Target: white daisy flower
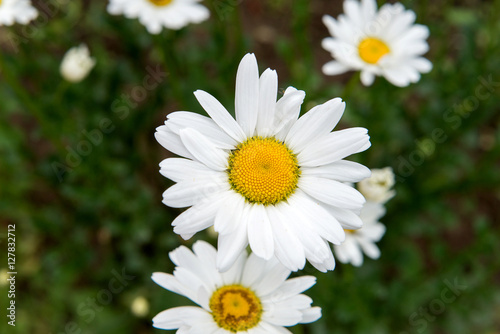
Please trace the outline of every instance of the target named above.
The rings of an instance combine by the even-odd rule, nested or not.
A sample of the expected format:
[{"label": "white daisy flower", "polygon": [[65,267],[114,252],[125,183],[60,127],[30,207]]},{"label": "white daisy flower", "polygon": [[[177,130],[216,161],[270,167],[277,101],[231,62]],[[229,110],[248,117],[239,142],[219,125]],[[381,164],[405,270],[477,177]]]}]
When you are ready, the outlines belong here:
[{"label": "white daisy flower", "polygon": [[380,218],[385,215],[385,209],[383,204],[367,201],[362,210],[360,215],[364,224],[362,228],[355,230],[346,230],[346,235],[345,242],[340,245],[334,245],[334,251],[338,260],[343,263],[350,263],[355,266],[361,266],[363,262],[363,252],[369,257],[373,259],[378,259],[380,256],[380,251],[375,243],[379,241],[385,233],[386,228],[383,224],[379,222]]},{"label": "white daisy flower", "polygon": [[81,44],[80,46],[69,49],[66,53],[62,60],[60,68],[60,72],[63,78],[68,81],[73,83],[77,83],[83,80],[89,73],[95,65],[96,62],[94,58],[90,57],[90,53],[88,48],[85,44]]},{"label": "white daisy flower", "polygon": [[16,22],[22,24],[27,24],[38,16],[38,12],[32,5],[30,0],[0,0],[0,26],[5,25],[9,26],[14,24]]},{"label": "white daisy flower", "polygon": [[357,185],[358,190],[363,194],[367,201],[371,201],[381,203],[385,203],[393,197],[395,196],[395,192],[392,188],[395,183],[395,176],[393,171],[391,167],[388,167],[380,169],[371,169],[372,173],[370,177],[359,182]]},{"label": "white daisy flower", "polygon": [[201,307],[189,306],[172,308],[159,313],[153,320],[153,327],[168,330],[178,329],[177,333],[202,334],[242,333],[255,334],[274,334],[292,333],[283,327],[293,326],[297,324],[314,322],[321,317],[321,308],[311,307],[312,299],[300,293],[315,285],[316,277],[306,276],[288,279],[290,272],[275,259],[266,261],[252,254],[248,256],[245,250],[237,254],[237,260],[226,273],[219,273],[216,268],[217,251],[207,242],[199,241],[193,245],[194,253],[183,245],[169,254],[176,267],[173,275],[162,273],[154,273],[151,278],[159,285],[168,290],[187,297]]},{"label": "white daisy flower", "polygon": [[274,255],[290,270],[295,271],[304,268],[306,258],[321,271],[334,270],[335,262],[328,242],[339,244],[346,238],[341,224],[347,228],[359,228],[362,224],[360,218],[350,210],[360,210],[365,201],[360,192],[342,182],[357,182],[369,176],[371,170],[358,163],[342,160],[351,154],[364,151],[371,146],[366,128],[354,128],[331,132],[342,116],[345,105],[338,97],[312,109],[303,116],[298,118],[305,93],[290,87],[276,103],[278,83],[276,71],[268,69],[259,77],[257,62],[254,54],[248,54],[241,60],[236,79],[235,120],[216,98],[200,89],[194,93],[199,102],[211,118],[188,112],[175,112],[168,115],[165,125],[158,127],[155,136],[159,143],[167,149],[186,158],[168,158],[160,164],[162,174],[177,183],[163,193],[163,203],[172,207],[192,207],[173,220],[174,231],[186,239],[198,232],[213,225],[219,234],[217,268],[223,272],[232,265],[241,251],[249,244],[253,252],[261,258],[269,259]]},{"label": "white daisy flower", "polygon": [[178,30],[191,23],[199,23],[209,18],[210,14],[208,9],[199,3],[202,0],[110,0],[107,8],[109,13],[113,15],[123,15],[128,18],[138,18],[141,24],[143,24],[151,34],[159,34],[163,27]]},{"label": "white daisy flower", "polygon": [[375,0],[344,0],[344,13],[337,20],[327,15],[323,16],[323,21],[332,36],[324,39],[322,43],[323,48],[330,52],[334,60],[327,63],[323,66],[323,73],[327,75],[337,75],[352,70],[361,70],[361,81],[366,86],[371,86],[376,76],[383,76],[394,85],[402,87],[419,81],[421,73],[428,73],[432,68],[432,62],[420,56],[427,52],[429,48],[426,40],[429,35],[429,30],[425,25],[414,24],[416,16],[413,11],[407,10],[399,3],[383,5],[377,12],[377,5]]}]

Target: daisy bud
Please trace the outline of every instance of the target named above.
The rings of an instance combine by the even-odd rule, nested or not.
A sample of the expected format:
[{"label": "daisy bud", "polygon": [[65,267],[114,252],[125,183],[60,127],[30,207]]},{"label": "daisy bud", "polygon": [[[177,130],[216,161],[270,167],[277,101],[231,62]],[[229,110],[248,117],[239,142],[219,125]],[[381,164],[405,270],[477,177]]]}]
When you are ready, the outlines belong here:
[{"label": "daisy bud", "polygon": [[85,44],[81,44],[80,46],[69,49],[66,53],[61,64],[60,68],[60,72],[63,78],[68,81],[73,83],[77,83],[81,81],[88,75],[91,70],[95,65],[95,59],[90,57],[90,54],[88,48]]}]

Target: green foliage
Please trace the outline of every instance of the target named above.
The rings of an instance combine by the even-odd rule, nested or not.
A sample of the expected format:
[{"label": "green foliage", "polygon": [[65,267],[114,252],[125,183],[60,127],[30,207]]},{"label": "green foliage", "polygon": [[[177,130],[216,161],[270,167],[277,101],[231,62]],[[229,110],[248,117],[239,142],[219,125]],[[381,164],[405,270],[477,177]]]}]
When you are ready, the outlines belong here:
[{"label": "green foliage", "polygon": [[[320,20],[323,14],[339,15],[341,3],[323,0],[273,1],[207,1],[213,16],[206,22],[152,37],[137,21],[107,14],[105,1],[71,1],[55,9],[49,20],[33,23],[28,37],[25,26],[0,27],[0,175],[1,269],[7,265],[5,238],[8,224],[16,224],[17,258],[16,328],[7,327],[5,315],[0,322],[1,332],[34,333],[161,333],[152,327],[150,319],[164,309],[185,304],[188,300],[156,286],[149,278],[156,271],[170,272],[174,269],[167,253],[181,244],[191,245],[194,240],[184,241],[174,234],[170,222],[182,211],[162,205],[161,194],[171,183],[158,173],[158,163],[170,155],[154,140],[153,133],[170,111],[185,110],[203,113],[191,92],[201,88],[215,95],[228,109],[233,105],[236,68],[244,53],[255,52],[262,72],[267,66],[278,69],[281,90],[291,85],[307,92],[304,110],[339,95],[348,103],[341,127],[357,126],[368,127],[373,147],[353,158],[372,168],[392,166],[397,176],[396,197],[388,203],[387,215],[382,219],[388,231],[379,244],[383,256],[377,261],[367,259],[361,268],[338,264],[336,270],[323,275],[309,267],[303,272],[318,276],[318,282],[308,293],[323,310],[323,317],[314,324],[293,327],[293,333],[456,333],[494,333],[500,326],[499,258],[500,248],[499,98],[500,87],[493,87],[488,98],[481,99],[477,108],[467,108],[484,79],[500,82],[499,1],[404,1],[404,5],[416,11],[418,21],[431,29],[429,58],[435,67],[416,84],[398,89],[379,77],[372,87],[363,87],[351,73],[337,77],[325,77],[319,69],[330,57],[319,45],[327,33]],[[59,65],[66,49],[85,42],[98,63],[88,78],[77,84],[66,83],[59,74]],[[167,73],[143,98],[138,95],[151,68]],[[136,296],[145,296],[150,303],[150,312],[143,318],[134,316],[129,307]],[[132,278],[107,300],[111,280],[124,270]],[[443,291],[456,280],[465,287],[451,303],[443,302]],[[0,287],[2,315],[7,307],[7,286]],[[84,141],[90,144],[89,154],[79,154],[83,149]],[[201,233],[194,237],[212,240],[207,234]],[[444,311],[431,311],[442,303]]]}]

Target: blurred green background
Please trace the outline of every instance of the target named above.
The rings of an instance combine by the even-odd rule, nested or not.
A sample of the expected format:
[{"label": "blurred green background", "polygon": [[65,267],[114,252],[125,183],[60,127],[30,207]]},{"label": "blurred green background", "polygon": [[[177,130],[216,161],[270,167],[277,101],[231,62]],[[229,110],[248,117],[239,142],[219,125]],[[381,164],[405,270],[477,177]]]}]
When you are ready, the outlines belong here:
[{"label": "blurred green background", "polygon": [[[314,324],[292,327],[293,333],[370,333],[411,334],[415,333],[500,334],[500,129],[500,1],[459,0],[403,1],[404,6],[417,12],[417,22],[429,26],[431,32],[429,57],[435,68],[418,83],[405,88],[396,88],[380,77],[371,88],[362,86],[352,72],[336,77],[325,77],[319,69],[331,56],[319,46],[322,38],[329,36],[320,19],[325,13],[335,17],[342,12],[341,1],[315,0],[223,0],[203,1],[211,9],[211,18],[203,23],[151,37],[137,21],[107,14],[105,1],[34,1],[42,15],[29,26],[0,27],[0,270],[7,268],[7,224],[16,224],[17,259],[16,304],[16,327],[6,326],[7,288],[3,277],[0,289],[0,333],[162,333],[151,326],[151,318],[163,309],[188,304],[187,300],[163,289],[150,280],[151,272],[174,270],[167,253],[181,244],[191,245],[195,239],[216,240],[202,232],[186,243],[173,233],[170,223],[181,211],[161,204],[161,193],[172,184],[158,173],[158,163],[170,154],[154,140],[153,133],[170,111],[185,110],[204,113],[191,93],[199,88],[210,92],[229,108],[233,105],[235,76],[238,63],[246,52],[256,52],[261,73],[267,66],[278,70],[281,91],[291,85],[308,93],[302,111],[339,95],[348,103],[340,128],[354,126],[368,127],[372,143],[371,149],[353,158],[372,168],[392,166],[397,176],[397,196],[388,203],[388,213],[382,220],[388,231],[379,244],[383,256],[377,261],[366,259],[361,269],[338,263],[335,270],[324,275],[308,267],[302,273],[316,275],[319,281],[308,293],[323,310],[323,317]],[[87,79],[78,84],[65,83],[59,74],[59,64],[67,49],[85,42],[98,63]],[[153,68],[167,73],[155,89],[143,90],[143,80]],[[142,295],[150,308],[134,313],[131,306]],[[122,274],[122,286],[110,294],[109,282]],[[455,284],[454,300],[444,291]],[[432,137],[441,128],[438,141]]]}]

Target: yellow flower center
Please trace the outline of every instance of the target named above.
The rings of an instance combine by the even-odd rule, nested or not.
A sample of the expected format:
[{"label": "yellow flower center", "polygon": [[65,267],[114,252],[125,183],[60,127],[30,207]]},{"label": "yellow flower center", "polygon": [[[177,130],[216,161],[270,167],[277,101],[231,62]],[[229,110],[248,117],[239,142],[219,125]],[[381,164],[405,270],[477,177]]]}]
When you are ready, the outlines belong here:
[{"label": "yellow flower center", "polygon": [[172,0],[148,0],[155,5],[160,7],[169,5],[170,4],[174,1]]},{"label": "yellow flower center", "polygon": [[300,173],[296,155],[283,143],[272,137],[267,138],[257,137],[252,137],[237,146],[235,150],[230,153],[229,160],[229,167],[228,171],[230,184],[233,189],[242,195],[251,203],[255,203],[267,205],[274,204],[286,199],[295,191]]},{"label": "yellow flower center", "polygon": [[240,285],[229,285],[222,287],[215,291],[210,299],[209,304],[214,320],[218,326],[231,332],[236,333],[242,331],[246,331],[256,326],[260,321],[262,313],[262,306],[259,299],[254,292]]},{"label": "yellow flower center", "polygon": [[352,233],[350,234],[355,233],[359,230],[349,229],[345,229],[343,230],[347,233]]},{"label": "yellow flower center", "polygon": [[362,60],[370,64],[376,64],[382,57],[390,52],[390,50],[386,43],[381,40],[376,38],[369,37],[362,40],[358,46],[359,55]]}]

